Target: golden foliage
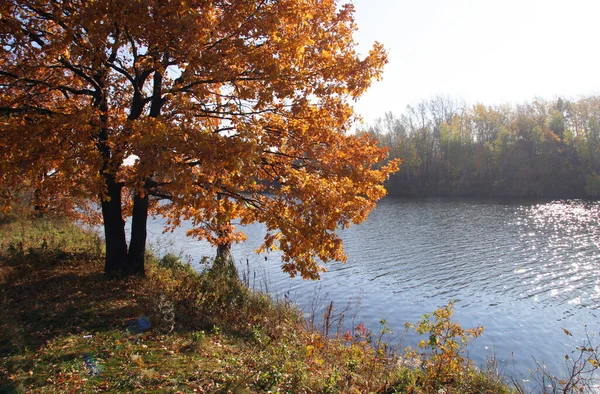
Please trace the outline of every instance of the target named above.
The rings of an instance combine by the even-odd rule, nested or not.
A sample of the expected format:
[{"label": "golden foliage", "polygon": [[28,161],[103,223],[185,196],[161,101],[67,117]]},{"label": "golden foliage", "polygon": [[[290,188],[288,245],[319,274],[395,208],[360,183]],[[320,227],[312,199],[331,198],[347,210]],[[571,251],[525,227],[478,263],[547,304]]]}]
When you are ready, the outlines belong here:
[{"label": "golden foliage", "polygon": [[[238,218],[243,224],[258,221],[268,226],[264,249],[276,247],[283,251],[284,271],[315,279],[323,269],[316,261],[345,260],[336,228],[363,221],[375,202],[385,194],[382,183],[399,164],[378,165],[388,154],[373,141],[348,134],[354,113],[350,103],[368,88],[373,78],[380,78],[387,54],[378,42],[363,59],[355,52],[353,7],[330,0],[199,1],[112,0],[82,1],[9,0],[1,3],[0,32],[0,186],[8,191],[28,181],[42,205],[74,212],[91,201],[109,201],[112,179],[123,192],[123,212],[130,212],[131,195],[152,196],[151,213],[164,215],[174,227],[184,219],[195,224],[189,234],[220,245],[244,239],[229,223]],[[157,204],[159,198],[168,199],[168,204]]]}]

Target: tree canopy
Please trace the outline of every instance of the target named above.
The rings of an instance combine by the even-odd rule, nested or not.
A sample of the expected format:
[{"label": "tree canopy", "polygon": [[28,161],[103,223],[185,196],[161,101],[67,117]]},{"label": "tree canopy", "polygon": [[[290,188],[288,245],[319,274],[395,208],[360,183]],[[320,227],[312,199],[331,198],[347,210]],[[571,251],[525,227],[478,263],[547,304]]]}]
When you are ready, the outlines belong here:
[{"label": "tree canopy", "polygon": [[[11,191],[25,184],[34,192],[36,206],[86,216],[94,215],[93,203],[100,204],[106,242],[106,273],[143,273],[147,215],[167,216],[170,227],[189,219],[194,224],[189,234],[221,246],[244,239],[230,221],[265,223],[267,230],[263,250],[277,248],[283,252],[283,269],[290,274],[316,279],[323,268],[318,261],[346,259],[336,229],[363,221],[385,191],[382,183],[397,166],[395,161],[382,165],[387,152],[367,136],[357,137],[348,132],[354,117],[351,100],[358,98],[381,73],[387,57],[382,46],[376,42],[368,54],[358,55],[352,35],[355,30],[352,5],[341,5],[335,0],[199,0],[181,1],[159,0],[6,0],[0,6],[0,180],[5,208],[14,200]],[[123,219],[132,215],[131,238],[127,244]]]}]

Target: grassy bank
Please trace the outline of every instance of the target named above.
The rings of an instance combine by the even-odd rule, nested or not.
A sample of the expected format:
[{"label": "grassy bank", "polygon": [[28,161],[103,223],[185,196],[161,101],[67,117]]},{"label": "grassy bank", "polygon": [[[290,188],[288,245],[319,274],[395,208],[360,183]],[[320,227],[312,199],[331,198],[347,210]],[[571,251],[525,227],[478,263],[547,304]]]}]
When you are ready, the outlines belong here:
[{"label": "grassy bank", "polygon": [[[94,234],[87,233],[65,220],[29,218],[25,215],[3,215],[0,223],[0,392],[143,392],[252,393],[256,392],[329,393],[397,393],[408,392],[505,393],[511,391],[494,374],[471,368],[461,355],[462,341],[478,333],[464,330],[450,321],[451,309],[443,309],[415,326],[431,338],[431,333],[439,334],[437,344],[424,343],[421,350],[393,355],[379,337],[387,331],[373,333],[360,326],[353,332],[331,339],[307,328],[301,313],[291,305],[273,302],[268,296],[251,292],[237,282],[211,273],[200,275],[171,255],[159,260],[150,256],[146,278],[108,279],[103,276],[102,243]],[[444,337],[441,330],[455,329]]]}]

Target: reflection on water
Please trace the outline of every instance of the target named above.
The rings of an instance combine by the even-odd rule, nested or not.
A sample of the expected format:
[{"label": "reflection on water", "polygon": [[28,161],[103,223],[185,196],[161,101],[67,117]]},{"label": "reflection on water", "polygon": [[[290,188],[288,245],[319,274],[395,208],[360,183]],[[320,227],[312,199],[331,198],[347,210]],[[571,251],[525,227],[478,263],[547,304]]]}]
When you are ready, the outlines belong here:
[{"label": "reflection on water", "polygon": [[[267,283],[272,293],[288,295],[307,310],[320,290],[321,298],[341,307],[349,302],[357,305],[356,320],[377,331],[380,318],[385,318],[403,345],[413,344],[416,339],[403,332],[404,322],[417,320],[423,315],[452,300],[456,300],[456,317],[464,327],[484,325],[484,334],[470,348],[470,357],[480,363],[493,354],[507,363],[507,371],[515,377],[535,368],[535,360],[544,361],[552,371],[561,372],[564,357],[583,337],[586,323],[590,332],[598,334],[599,325],[597,316],[600,305],[600,204],[596,202],[564,201],[533,203],[455,199],[427,199],[409,200],[389,198],[381,202],[366,222],[343,232],[344,245],[349,257],[347,265],[332,263],[319,283],[287,278],[280,270],[277,255],[269,255],[267,261],[253,253],[265,231],[259,224],[246,227],[248,242],[234,247],[235,256],[258,272],[258,285]],[[201,256],[215,254],[206,244],[185,238],[183,229],[168,235],[175,249],[182,249],[197,262]],[[153,223],[152,231],[156,237],[164,238],[159,219]],[[561,328],[566,328],[574,334],[574,338],[566,337]]]}]

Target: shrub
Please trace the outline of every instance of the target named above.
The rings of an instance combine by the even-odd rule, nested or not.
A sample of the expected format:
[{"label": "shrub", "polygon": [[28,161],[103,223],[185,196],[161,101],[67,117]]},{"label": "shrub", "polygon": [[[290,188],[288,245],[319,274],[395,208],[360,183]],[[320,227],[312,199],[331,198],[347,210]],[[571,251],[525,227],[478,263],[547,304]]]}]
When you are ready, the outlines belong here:
[{"label": "shrub", "polygon": [[426,314],[417,324],[406,323],[406,330],[414,329],[417,334],[424,335],[426,339],[421,340],[418,345],[419,351],[408,348],[404,356],[405,364],[415,366],[416,375],[404,374],[395,387],[410,392],[441,393],[460,392],[458,393],[509,392],[499,379],[492,379],[490,374],[478,370],[464,355],[468,342],[482,335],[483,327],[479,327],[468,329],[462,327],[452,319],[454,311],[454,303],[452,302],[430,314]]}]

